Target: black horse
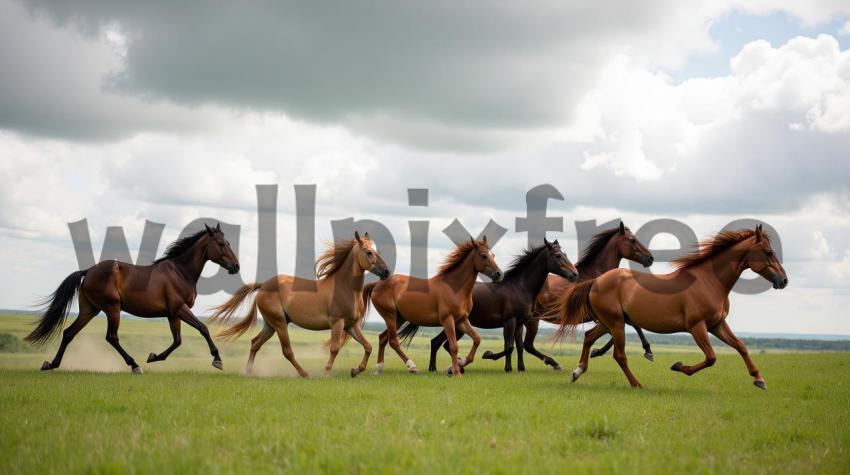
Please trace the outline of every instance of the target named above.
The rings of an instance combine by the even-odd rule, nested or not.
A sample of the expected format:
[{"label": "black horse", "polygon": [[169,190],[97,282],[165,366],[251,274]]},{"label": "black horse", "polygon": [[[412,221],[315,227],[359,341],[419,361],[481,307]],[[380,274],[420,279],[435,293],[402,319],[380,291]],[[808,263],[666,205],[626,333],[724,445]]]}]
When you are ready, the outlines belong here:
[{"label": "black horse", "polygon": [[[544,245],[533,248],[516,257],[499,283],[475,283],[472,294],[473,304],[469,316],[469,322],[474,326],[480,328],[504,328],[504,353],[507,357],[504,368],[506,372],[512,371],[511,358],[515,342],[518,349],[518,367],[523,368],[522,353],[522,326],[532,314],[537,296],[545,283],[550,272],[570,281],[576,281],[579,273],[562,250],[557,240],[551,243],[544,239]],[[442,332],[432,340],[429,371],[436,371],[436,354],[440,346],[448,340],[446,334]],[[399,336],[409,344],[419,327],[408,322],[400,329]],[[457,333],[458,339],[464,334],[458,329]]]}]

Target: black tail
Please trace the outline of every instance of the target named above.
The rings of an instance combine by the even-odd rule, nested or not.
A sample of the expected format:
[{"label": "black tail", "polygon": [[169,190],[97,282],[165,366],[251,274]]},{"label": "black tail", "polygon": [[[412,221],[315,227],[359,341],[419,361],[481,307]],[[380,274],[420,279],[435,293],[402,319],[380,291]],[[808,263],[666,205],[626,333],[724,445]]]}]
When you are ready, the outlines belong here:
[{"label": "black tail", "polygon": [[82,279],[86,274],[88,270],[74,272],[64,279],[54,293],[43,300],[40,304],[43,308],[44,313],[34,330],[25,338],[29,343],[39,346],[51,341],[62,329],[74,298],[81,284]]},{"label": "black tail", "polygon": [[409,322],[405,322],[399,330],[398,335],[400,338],[400,342],[408,348],[412,341],[420,327],[420,326],[413,324]]}]

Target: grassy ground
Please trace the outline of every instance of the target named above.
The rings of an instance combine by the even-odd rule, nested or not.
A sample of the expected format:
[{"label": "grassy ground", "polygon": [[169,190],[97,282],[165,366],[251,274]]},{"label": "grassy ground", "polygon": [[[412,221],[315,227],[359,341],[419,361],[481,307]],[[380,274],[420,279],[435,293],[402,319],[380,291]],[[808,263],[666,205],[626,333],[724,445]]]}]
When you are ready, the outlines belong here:
[{"label": "grassy ground", "polygon": [[[43,374],[36,369],[56,350],[55,342],[40,352],[0,353],[0,473],[251,472],[437,472],[491,473],[524,472],[849,472],[850,460],[850,353],[765,353],[753,355],[768,383],[768,392],[755,389],[738,355],[722,351],[715,366],[689,378],[668,370],[673,361],[697,362],[702,357],[691,348],[658,348],[655,364],[642,359],[637,347],[631,349],[629,362],[646,389],[632,390],[611,358],[595,359],[581,381],[570,385],[568,371],[556,372],[529,358],[526,374],[504,374],[499,363],[477,360],[462,380],[436,375],[408,375],[396,355],[388,355],[387,371],[379,377],[370,372],[352,380],[347,372],[360,355],[359,345],[349,343],[338,360],[333,378],[320,377],[326,354],[320,343],[327,335],[293,330],[296,355],[316,379],[297,380],[274,339],[261,352],[256,369],[265,377],[245,378],[238,374],[245,360],[249,338],[221,347],[226,371],[213,370],[204,342],[191,330],[184,330],[184,344],[168,361],[144,366],[145,375],[133,376],[103,339],[105,322],[98,318],[72,343],[61,370]],[[161,352],[171,340],[165,322],[124,321],[120,332],[122,344],[141,362],[149,351]],[[0,332],[23,337],[32,319],[1,317]],[[553,352],[566,369],[574,367],[578,347],[566,345]],[[411,350],[420,367],[428,366],[422,339]],[[498,349],[497,341],[484,341],[482,349]],[[441,367],[447,366],[447,357],[441,354]]]}]

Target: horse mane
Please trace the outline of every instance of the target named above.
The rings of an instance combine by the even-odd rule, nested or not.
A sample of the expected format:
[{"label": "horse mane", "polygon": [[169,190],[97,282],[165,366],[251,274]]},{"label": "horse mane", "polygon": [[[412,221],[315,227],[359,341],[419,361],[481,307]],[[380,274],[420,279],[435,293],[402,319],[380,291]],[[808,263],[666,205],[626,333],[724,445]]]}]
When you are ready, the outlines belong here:
[{"label": "horse mane", "polygon": [[474,248],[473,244],[470,240],[466,240],[455,248],[448,256],[438,270],[437,276],[442,276],[459,266],[460,264]]},{"label": "horse mane", "polygon": [[539,254],[545,250],[545,246],[541,245],[530,249],[523,250],[521,254],[515,256],[514,260],[510,263],[509,268],[505,271],[502,283],[516,276],[521,275],[522,271],[532,263],[536,259]]},{"label": "horse mane", "polygon": [[156,263],[179,256],[185,252],[195,244],[199,240],[208,233],[206,230],[201,230],[191,235],[178,239],[167,246],[164,256],[154,261]]},{"label": "horse mane", "polygon": [[328,247],[320,257],[316,260],[317,270],[316,274],[318,278],[330,276],[340,269],[356,243],[356,239],[351,239],[344,241],[330,243]]},{"label": "horse mane", "polygon": [[[682,256],[676,258],[671,262],[676,270],[686,269],[700,264],[706,261],[715,255],[726,250],[740,242],[755,235],[755,231],[748,229],[744,229],[737,231],[722,231],[713,237],[700,242],[697,246],[697,249],[689,254]],[[766,234],[764,238],[769,240]]]},{"label": "horse mane", "polygon": [[576,266],[586,266],[592,261],[601,253],[613,236],[619,232],[619,228],[618,226],[611,229],[595,234],[589,243],[582,252],[580,258],[576,264]]}]

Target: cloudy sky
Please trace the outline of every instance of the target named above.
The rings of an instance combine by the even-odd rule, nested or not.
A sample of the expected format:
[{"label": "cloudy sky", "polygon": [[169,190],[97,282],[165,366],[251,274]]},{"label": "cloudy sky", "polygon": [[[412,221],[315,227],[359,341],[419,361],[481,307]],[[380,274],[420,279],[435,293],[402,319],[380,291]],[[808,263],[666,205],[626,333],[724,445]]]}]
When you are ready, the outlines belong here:
[{"label": "cloudy sky", "polygon": [[[759,218],[773,225],[781,235],[791,285],[785,290],[732,298],[731,325],[741,332],[850,333],[850,43],[850,2],[838,1],[477,2],[179,2],[34,1],[0,0],[0,260],[0,308],[26,308],[77,267],[67,223],[87,218],[97,257],[108,226],[122,226],[134,257],[147,219],[166,225],[159,252],[193,219],[209,215],[241,226],[240,255],[245,280],[253,280],[257,243],[256,184],[279,184],[278,269],[294,271],[294,184],[318,185],[317,241],[331,240],[330,219],[375,219],[390,227],[399,246],[397,273],[409,269],[408,219],[430,220],[432,272],[451,245],[441,231],[456,217],[475,234],[492,218],[510,231],[493,250],[503,265],[524,246],[526,235],[515,231],[514,218],[525,213],[525,193],[537,184],[552,183],[566,199],[550,202],[550,214],[564,217],[564,233],[550,233],[565,243],[571,258],[578,254],[574,221],[623,219],[633,230],[655,218],[678,218],[704,238],[737,218]],[[430,188],[430,207],[409,209],[406,189]],[[656,250],[677,244],[661,235],[650,243]],[[224,298],[220,294],[199,299],[198,311]]]}]

